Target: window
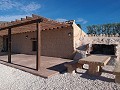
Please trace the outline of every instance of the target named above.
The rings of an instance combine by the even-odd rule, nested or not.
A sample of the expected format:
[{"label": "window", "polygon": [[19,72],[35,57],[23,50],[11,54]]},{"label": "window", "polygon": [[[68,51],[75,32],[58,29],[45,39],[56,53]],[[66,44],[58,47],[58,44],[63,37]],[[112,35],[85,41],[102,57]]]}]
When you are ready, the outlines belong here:
[{"label": "window", "polygon": [[37,41],[32,41],[32,51],[37,51]]}]

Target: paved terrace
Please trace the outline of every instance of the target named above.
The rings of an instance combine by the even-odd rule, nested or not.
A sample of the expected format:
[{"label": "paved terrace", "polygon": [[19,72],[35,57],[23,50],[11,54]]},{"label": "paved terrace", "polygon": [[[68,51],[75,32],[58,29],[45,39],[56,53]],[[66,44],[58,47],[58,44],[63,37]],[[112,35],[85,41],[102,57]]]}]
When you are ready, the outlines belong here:
[{"label": "paved terrace", "polygon": [[[66,70],[65,66],[64,68],[64,63],[72,61],[72,60],[65,59],[52,57],[41,56],[41,70],[38,72],[40,76],[47,78],[60,73]],[[26,67],[35,69],[36,67],[36,55],[32,55],[18,54],[13,54],[12,56],[11,54],[11,59],[13,64],[21,65],[22,66],[26,66]],[[5,61],[7,61],[8,57],[7,55],[1,55],[0,58],[0,60]],[[5,63],[0,61],[0,63],[4,64]],[[13,66],[15,65],[10,65]],[[20,68],[19,65],[18,67]],[[9,63],[8,64],[9,66]]]}]

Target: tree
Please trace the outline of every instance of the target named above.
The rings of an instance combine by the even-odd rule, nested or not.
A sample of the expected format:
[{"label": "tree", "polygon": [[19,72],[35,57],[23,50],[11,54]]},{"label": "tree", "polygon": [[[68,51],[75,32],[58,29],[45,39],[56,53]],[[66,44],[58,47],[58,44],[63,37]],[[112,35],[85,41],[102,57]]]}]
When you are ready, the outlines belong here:
[{"label": "tree", "polygon": [[93,34],[93,30],[91,26],[89,26],[87,27],[88,31],[88,34]]},{"label": "tree", "polygon": [[102,34],[109,35],[114,35],[119,34],[120,37],[120,23],[114,23],[112,24],[107,24],[97,25],[87,26],[88,34],[93,34],[98,35]]}]

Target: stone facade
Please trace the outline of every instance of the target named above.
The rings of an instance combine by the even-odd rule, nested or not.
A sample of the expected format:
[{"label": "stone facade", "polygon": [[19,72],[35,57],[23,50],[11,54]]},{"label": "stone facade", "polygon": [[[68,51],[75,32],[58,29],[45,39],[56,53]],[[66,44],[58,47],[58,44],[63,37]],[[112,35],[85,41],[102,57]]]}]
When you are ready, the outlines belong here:
[{"label": "stone facade", "polygon": [[[56,57],[67,58],[72,59],[74,56],[75,51],[76,53],[76,48],[82,44],[82,42],[78,39],[85,36],[87,34],[79,28],[75,23],[76,22],[72,22],[71,26],[62,28],[49,30],[45,30],[41,31],[41,55],[45,56]],[[17,34],[12,34],[11,45],[12,43],[12,53],[16,53],[31,54],[36,54],[36,51],[32,51],[32,41],[36,41],[36,35],[37,37],[35,30],[34,32],[30,32]],[[7,36],[2,36],[5,37]],[[2,49],[2,46],[1,47]]]},{"label": "stone facade", "polygon": [[114,57],[115,61],[119,61],[120,59],[120,37],[114,36],[108,36],[110,37],[106,36],[88,36],[84,37],[84,38],[83,42],[84,44],[89,46],[88,51],[89,53],[90,51],[91,46],[92,48],[92,44],[100,44],[111,45],[115,45],[115,57],[116,55],[115,59]]},{"label": "stone facade", "polygon": [[[41,55],[44,56],[56,57],[67,58],[71,58],[72,55],[74,51],[73,44],[73,34],[72,27],[68,27],[70,28],[64,28],[52,30],[47,30],[41,31]],[[12,37],[11,42],[12,53],[30,54],[36,54],[36,51],[33,51],[32,48],[33,46],[32,45],[33,43],[31,42],[36,41],[36,36],[37,36],[36,34],[38,33],[34,32],[27,32],[29,33],[14,34],[10,37]],[[71,31],[71,36],[68,35],[68,33],[70,33]],[[27,35],[27,39],[26,37]]]}]

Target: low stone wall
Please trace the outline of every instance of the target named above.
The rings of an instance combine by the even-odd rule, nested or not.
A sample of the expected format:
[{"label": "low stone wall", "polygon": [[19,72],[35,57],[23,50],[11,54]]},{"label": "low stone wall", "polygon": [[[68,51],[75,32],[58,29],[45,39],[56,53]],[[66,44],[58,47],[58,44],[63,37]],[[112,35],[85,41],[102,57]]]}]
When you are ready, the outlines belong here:
[{"label": "low stone wall", "polygon": [[92,44],[101,44],[112,45],[116,45],[115,50],[116,51],[115,54],[116,57],[114,58],[115,62],[118,61],[120,61],[120,37],[112,35],[111,36],[104,35],[100,36],[88,36],[84,37],[83,41],[82,39],[83,45],[88,45],[88,49],[86,46],[87,49],[86,52],[89,52],[90,48],[91,46],[92,48]]},{"label": "low stone wall", "polygon": [[112,37],[104,36],[88,36],[84,37],[83,43],[84,42],[86,44],[90,43],[95,44],[109,44],[107,45],[112,44],[120,44],[120,37],[110,36]]}]

